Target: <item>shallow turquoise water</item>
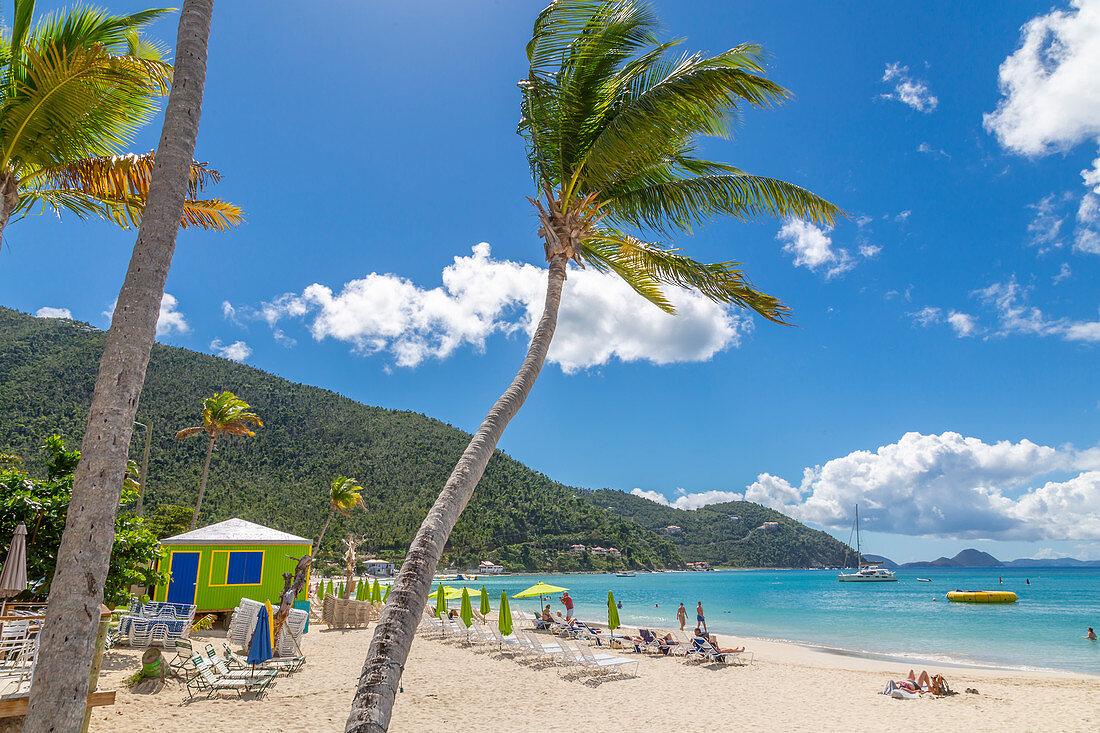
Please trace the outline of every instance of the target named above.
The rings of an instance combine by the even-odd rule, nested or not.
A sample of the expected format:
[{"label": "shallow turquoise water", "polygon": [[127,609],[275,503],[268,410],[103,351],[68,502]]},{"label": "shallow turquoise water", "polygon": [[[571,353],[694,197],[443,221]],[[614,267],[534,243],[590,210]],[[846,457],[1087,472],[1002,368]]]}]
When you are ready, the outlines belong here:
[{"label": "shallow turquoise water", "polygon": [[[489,588],[495,610],[501,589],[512,595],[539,580],[570,588],[580,617],[606,622],[606,600],[609,589],[622,604],[622,623],[672,627],[679,602],[685,603],[693,627],[696,602],[702,600],[710,631],[801,642],[872,653],[903,654],[941,661],[1061,669],[1100,675],[1100,644],[1082,639],[1088,626],[1100,629],[1100,569],[900,569],[897,583],[866,584],[838,583],[835,571],[771,570],[639,574],[630,579],[608,575],[558,575],[483,577],[466,585]],[[1012,605],[958,604],[945,601],[947,590],[1015,590],[1020,600]],[[537,601],[513,601],[523,608],[535,609]],[[565,610],[555,597],[549,600],[553,611]],[[916,582],[917,577],[932,578],[932,582]]]}]

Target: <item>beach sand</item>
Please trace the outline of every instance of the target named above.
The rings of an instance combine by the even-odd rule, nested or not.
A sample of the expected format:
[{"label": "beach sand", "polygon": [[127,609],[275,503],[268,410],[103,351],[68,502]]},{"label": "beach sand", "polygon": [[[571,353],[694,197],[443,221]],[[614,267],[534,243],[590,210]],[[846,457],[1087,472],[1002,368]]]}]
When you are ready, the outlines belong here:
[{"label": "beach sand", "polygon": [[[622,654],[640,660],[638,678],[595,679],[542,663],[512,659],[495,651],[418,636],[414,643],[394,710],[391,729],[394,733],[449,730],[586,732],[613,726],[615,730],[674,731],[727,728],[782,731],[922,731],[943,730],[1100,731],[1100,678],[1066,673],[926,666],[931,673],[941,671],[959,696],[900,701],[877,694],[891,678],[904,678],[909,663],[840,655],[812,648],[722,635],[721,645],[745,645],[756,654],[755,664],[743,667],[702,665],[663,655]],[[342,731],[352,695],[373,629],[327,630],[316,624],[302,641],[309,665],[291,677],[281,676],[266,698],[240,700],[226,693],[221,699],[188,701],[182,684],[172,683],[156,695],[130,693],[122,681],[140,666],[138,649],[118,648],[107,653],[99,688],[118,690],[116,706],[95,709],[90,731],[122,733],[156,731]],[[196,633],[196,642],[212,641],[221,650],[219,632]],[[978,689],[979,695],[962,693],[968,687]]]}]

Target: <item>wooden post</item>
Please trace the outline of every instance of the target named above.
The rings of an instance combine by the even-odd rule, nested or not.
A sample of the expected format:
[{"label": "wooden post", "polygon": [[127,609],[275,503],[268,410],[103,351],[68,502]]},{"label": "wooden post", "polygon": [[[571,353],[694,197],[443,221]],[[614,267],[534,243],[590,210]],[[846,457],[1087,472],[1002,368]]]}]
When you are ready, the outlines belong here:
[{"label": "wooden post", "polygon": [[[111,610],[102,604],[100,608],[101,616],[98,628],[95,645],[95,651],[89,675],[88,692],[93,694],[96,690],[105,650],[105,643],[111,619]],[[88,707],[85,712],[80,733],[87,733],[89,727],[92,708]]]}]

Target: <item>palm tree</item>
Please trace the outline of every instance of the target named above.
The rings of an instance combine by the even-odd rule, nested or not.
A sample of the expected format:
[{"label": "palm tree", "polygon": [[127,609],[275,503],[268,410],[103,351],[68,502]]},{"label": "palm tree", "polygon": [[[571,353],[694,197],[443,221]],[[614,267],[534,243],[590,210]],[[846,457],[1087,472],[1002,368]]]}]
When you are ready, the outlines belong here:
[{"label": "palm tree", "polygon": [[761,48],[744,44],[710,57],[698,54],[670,55],[679,41],[659,42],[655,36],[656,18],[646,6],[629,0],[557,0],[538,15],[527,51],[531,69],[522,83],[522,118],[518,130],[527,142],[528,160],[540,196],[530,199],[538,214],[549,274],[545,306],[521,369],[478,429],[412,542],[370,646],[345,730],[358,732],[386,730],[412,638],[445,542],[478,482],[505,427],[520,408],[540,372],[553,335],[568,261],[618,275],[643,297],[670,314],[674,309],[661,288],[689,288],[720,304],[749,308],[770,321],[784,323],[790,311],[777,299],[754,289],[735,262],[705,263],[627,232],[626,228],[668,234],[680,233],[721,214],[746,219],[767,215],[830,222],[840,213],[834,205],[795,185],[696,157],[694,141],[700,135],[725,136],[732,126],[732,115],[742,104],[764,108],[783,100],[788,92],[763,76]]},{"label": "palm tree", "polygon": [[208,440],[208,448],[204,464],[199,491],[190,528],[195,529],[206,487],[209,468],[216,441],[223,436],[243,436],[254,437],[255,433],[249,426],[263,427],[261,419],[250,411],[250,405],[228,391],[224,391],[211,397],[204,398],[202,402],[202,413],[203,425],[181,429],[175,436],[177,440],[201,433],[205,433]]},{"label": "palm tree", "polygon": [[[157,9],[116,17],[94,8],[76,8],[63,13],[51,13],[31,28],[34,0],[16,0],[11,34],[0,37],[0,242],[11,216],[24,215],[37,208],[71,212],[82,218],[101,216],[125,228],[138,224],[145,206],[155,155],[151,152],[143,155],[121,154],[138,129],[157,109],[156,99],[166,93],[172,70],[161,47],[139,35],[144,28],[168,11]],[[242,221],[239,208],[217,199],[199,200],[200,191],[219,180],[219,173],[193,162],[181,225],[224,230]]]},{"label": "palm tree", "polygon": [[346,517],[350,516],[350,511],[358,506],[366,510],[366,505],[359,492],[363,491],[362,487],[358,485],[357,479],[338,476],[332,480],[330,490],[330,511],[314,544],[314,553],[319,552],[322,540],[335,513],[339,512]]},{"label": "palm tree", "polygon": [[73,486],[72,494],[41,633],[35,674],[23,728],[26,733],[79,730],[86,711],[86,691],[93,658],[104,585],[114,538],[114,527],[132,430],[154,338],[159,309],[187,195],[201,114],[213,0],[184,0],[181,10],[172,83],[139,234],[106,338]]}]

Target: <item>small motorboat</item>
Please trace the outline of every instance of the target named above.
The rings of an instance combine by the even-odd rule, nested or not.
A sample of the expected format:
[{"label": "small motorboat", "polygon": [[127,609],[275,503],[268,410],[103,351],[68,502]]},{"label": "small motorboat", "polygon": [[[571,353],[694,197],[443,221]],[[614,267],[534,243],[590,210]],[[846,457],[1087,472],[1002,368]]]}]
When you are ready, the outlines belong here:
[{"label": "small motorboat", "polygon": [[631,572],[618,572],[614,574],[618,577],[635,577],[635,573]]},{"label": "small motorboat", "polygon": [[919,578],[919,577],[915,579],[920,582],[931,582],[931,579],[927,578]]}]

